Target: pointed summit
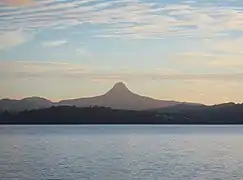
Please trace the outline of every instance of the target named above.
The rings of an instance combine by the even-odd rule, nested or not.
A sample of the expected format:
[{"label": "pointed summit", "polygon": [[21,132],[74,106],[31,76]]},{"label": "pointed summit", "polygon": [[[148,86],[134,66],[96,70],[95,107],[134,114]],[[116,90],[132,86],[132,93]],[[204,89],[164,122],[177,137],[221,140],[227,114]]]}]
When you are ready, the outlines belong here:
[{"label": "pointed summit", "polygon": [[92,106],[109,107],[115,109],[140,110],[156,109],[173,106],[179,104],[180,104],[180,102],[170,101],[159,100],[151,98],[145,96],[141,96],[135,93],[128,89],[126,85],[122,82],[118,82],[106,93],[102,95],[97,96],[88,98],[84,98],[65,100],[59,102],[58,105],[66,106],[70,106],[85,107]]},{"label": "pointed summit", "polygon": [[132,93],[123,82],[119,82],[115,84],[112,89],[109,90],[106,94],[106,95],[119,96],[126,94],[128,94]]},{"label": "pointed summit", "polygon": [[112,89],[126,90],[128,90],[128,89],[124,83],[123,82],[119,82],[115,84]]}]

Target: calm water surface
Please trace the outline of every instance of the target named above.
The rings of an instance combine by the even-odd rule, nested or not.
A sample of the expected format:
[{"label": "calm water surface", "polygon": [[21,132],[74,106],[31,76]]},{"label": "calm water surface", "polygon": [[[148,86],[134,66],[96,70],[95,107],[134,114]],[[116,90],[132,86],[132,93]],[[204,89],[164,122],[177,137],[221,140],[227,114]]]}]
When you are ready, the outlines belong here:
[{"label": "calm water surface", "polygon": [[3,180],[164,180],[243,180],[243,126],[113,126],[108,126],[0,126],[0,179]]}]

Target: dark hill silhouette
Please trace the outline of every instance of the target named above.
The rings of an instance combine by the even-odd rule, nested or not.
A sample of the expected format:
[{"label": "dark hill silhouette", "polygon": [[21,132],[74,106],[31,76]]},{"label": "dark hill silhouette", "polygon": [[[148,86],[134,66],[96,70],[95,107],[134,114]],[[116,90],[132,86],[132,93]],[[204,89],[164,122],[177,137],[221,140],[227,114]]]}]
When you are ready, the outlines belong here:
[{"label": "dark hill silhouette", "polygon": [[54,104],[51,101],[43,98],[37,97],[30,97],[22,99],[21,100],[5,99],[0,100],[0,111],[19,111],[35,109],[39,109],[51,107]]},{"label": "dark hill silhouette", "polygon": [[196,110],[208,107],[208,106],[202,104],[188,103],[180,103],[182,104],[178,104],[173,106],[167,107],[157,109],[153,109],[150,111],[165,112],[169,112],[176,113],[185,111]]},{"label": "dark hill silhouette", "polygon": [[102,95],[93,97],[64,100],[57,102],[52,102],[46,99],[38,97],[32,97],[19,100],[4,99],[0,100],[0,111],[14,111],[16,112],[26,110],[47,108],[53,106],[68,106],[85,107],[94,106],[105,107],[109,107],[113,109],[136,110],[142,110],[155,109],[171,107],[177,105],[183,104],[184,105],[195,105],[197,104],[184,103],[173,101],[158,100],[149,97],[141,96],[132,92],[128,89],[124,83],[120,82],[114,85],[112,89],[111,89],[106,93]]},{"label": "dark hill silhouette", "polygon": [[32,110],[15,113],[4,112],[0,113],[0,124],[243,124],[243,104],[230,104],[232,105],[208,106],[204,106],[195,108],[181,109],[178,111],[171,112],[171,110],[162,112],[160,111],[144,111],[122,110],[114,110],[110,108],[98,107],[88,107],[82,108],[67,106],[52,107],[46,109]]},{"label": "dark hill silhouette", "polygon": [[157,100],[149,97],[141,96],[132,92],[128,89],[124,83],[120,82],[114,85],[113,88],[103,95],[98,96],[89,98],[78,98],[80,99],[63,100],[56,104],[63,106],[73,106],[80,107],[95,106],[106,107],[110,107],[114,109],[118,109],[137,110],[142,110],[158,108],[162,108],[172,106],[179,104],[181,102],[171,101]]}]

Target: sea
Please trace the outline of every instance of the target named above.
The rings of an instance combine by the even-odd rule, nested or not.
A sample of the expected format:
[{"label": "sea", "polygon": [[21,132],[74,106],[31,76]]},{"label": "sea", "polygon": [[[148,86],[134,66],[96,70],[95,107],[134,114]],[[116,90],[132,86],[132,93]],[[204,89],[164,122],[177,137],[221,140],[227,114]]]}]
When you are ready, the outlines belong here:
[{"label": "sea", "polygon": [[0,128],[0,180],[243,180],[243,126],[239,125],[223,125],[219,126],[207,125],[112,125],[2,125]]}]

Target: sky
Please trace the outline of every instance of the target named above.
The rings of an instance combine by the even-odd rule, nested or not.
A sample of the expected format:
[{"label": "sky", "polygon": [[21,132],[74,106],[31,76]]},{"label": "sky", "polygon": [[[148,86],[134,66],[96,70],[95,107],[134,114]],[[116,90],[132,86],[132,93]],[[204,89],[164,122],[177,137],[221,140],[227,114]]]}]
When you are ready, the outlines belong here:
[{"label": "sky", "polygon": [[0,0],[0,98],[12,98],[19,99],[30,96],[38,96],[47,98],[54,101],[64,99],[94,96],[102,94],[108,90],[117,82],[123,81],[130,89],[136,93],[160,99],[215,104],[229,102],[243,102],[243,0],[105,0]]}]

